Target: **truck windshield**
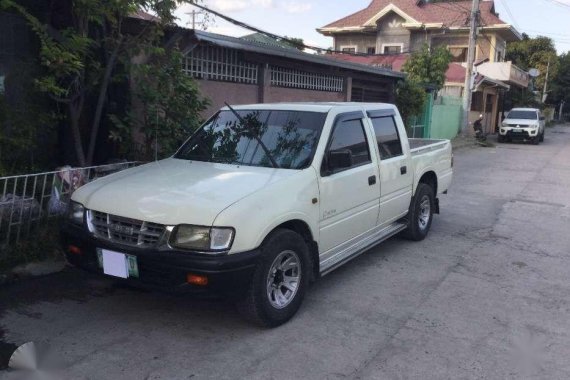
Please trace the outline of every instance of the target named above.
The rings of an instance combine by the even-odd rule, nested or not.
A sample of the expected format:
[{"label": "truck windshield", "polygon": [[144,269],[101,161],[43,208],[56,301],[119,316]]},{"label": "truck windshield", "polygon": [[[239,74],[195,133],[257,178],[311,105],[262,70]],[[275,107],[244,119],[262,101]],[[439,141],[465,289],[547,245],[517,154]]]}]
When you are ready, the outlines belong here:
[{"label": "truck windshield", "polygon": [[509,113],[507,119],[515,119],[532,120],[536,120],[538,119],[537,112],[533,111],[514,110]]},{"label": "truck windshield", "polygon": [[260,145],[258,139],[262,141],[267,148],[278,167],[286,169],[302,169],[308,167],[312,161],[316,148],[326,117],[326,113],[290,111],[238,110],[239,117],[230,111],[221,111],[212,118],[187,141],[176,154],[174,158],[197,161],[216,162],[254,166],[273,167],[271,160]]}]

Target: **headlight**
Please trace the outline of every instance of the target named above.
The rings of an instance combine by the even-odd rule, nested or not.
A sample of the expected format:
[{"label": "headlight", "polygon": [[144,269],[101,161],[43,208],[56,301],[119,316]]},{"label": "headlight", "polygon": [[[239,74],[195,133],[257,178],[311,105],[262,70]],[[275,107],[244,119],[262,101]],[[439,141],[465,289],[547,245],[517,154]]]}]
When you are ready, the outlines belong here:
[{"label": "headlight", "polygon": [[68,212],[68,218],[72,223],[80,225],[83,224],[84,218],[85,209],[83,205],[79,203],[71,201]]},{"label": "headlight", "polygon": [[194,250],[204,252],[212,251],[216,252],[229,250],[233,242],[234,234],[234,229],[232,228],[207,227],[188,225],[179,225],[174,229],[169,242],[172,247],[190,250]]}]

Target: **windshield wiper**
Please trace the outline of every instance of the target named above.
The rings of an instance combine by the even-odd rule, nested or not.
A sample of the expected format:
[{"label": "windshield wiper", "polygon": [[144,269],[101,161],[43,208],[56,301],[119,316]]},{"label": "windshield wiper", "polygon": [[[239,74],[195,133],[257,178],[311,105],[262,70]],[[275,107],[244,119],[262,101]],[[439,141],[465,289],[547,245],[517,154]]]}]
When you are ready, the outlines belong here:
[{"label": "windshield wiper", "polygon": [[235,109],[234,110],[226,101],[226,105],[230,110],[238,119],[243,126],[248,129],[251,134],[257,141],[264,151],[264,152],[272,164],[273,168],[280,168],[280,167],[271,154],[269,150],[266,146],[261,139],[253,129],[251,129],[249,123],[240,116]]}]

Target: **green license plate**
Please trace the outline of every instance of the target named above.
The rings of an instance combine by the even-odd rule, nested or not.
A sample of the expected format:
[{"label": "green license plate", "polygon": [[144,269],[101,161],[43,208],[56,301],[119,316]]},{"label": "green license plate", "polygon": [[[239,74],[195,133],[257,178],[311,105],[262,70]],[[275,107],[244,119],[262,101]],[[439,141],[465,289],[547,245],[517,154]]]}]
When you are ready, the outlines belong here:
[{"label": "green license plate", "polygon": [[[124,254],[125,258],[125,263],[129,277],[139,278],[139,271],[138,266],[137,257],[135,256]],[[97,247],[97,254],[98,264],[99,268],[104,269],[103,256],[103,249]]]}]

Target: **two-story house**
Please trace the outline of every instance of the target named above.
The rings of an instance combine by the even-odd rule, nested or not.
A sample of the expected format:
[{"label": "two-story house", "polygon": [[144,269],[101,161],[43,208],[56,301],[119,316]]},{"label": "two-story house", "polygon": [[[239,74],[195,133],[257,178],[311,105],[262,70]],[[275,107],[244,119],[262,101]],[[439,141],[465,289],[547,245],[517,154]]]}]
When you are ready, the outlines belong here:
[{"label": "two-story house", "polygon": [[[460,97],[463,93],[466,67],[469,33],[469,21],[472,1],[455,1],[432,3],[425,0],[373,0],[368,7],[318,29],[321,34],[333,37],[335,50],[348,54],[335,54],[338,59],[362,62],[377,66],[387,66],[398,71],[409,54],[419,50],[426,44],[431,47],[444,46],[449,49],[453,57],[448,73],[445,87],[439,92],[443,95]],[[501,20],[495,10],[494,1],[481,1],[480,6],[479,27],[476,56],[476,67],[477,75],[474,81],[472,115],[484,113],[486,117],[486,125],[489,131],[494,130],[498,122],[504,92],[512,88],[527,88],[529,81],[528,74],[505,60],[506,47],[508,43],[522,38],[519,32],[511,25]]]}]

